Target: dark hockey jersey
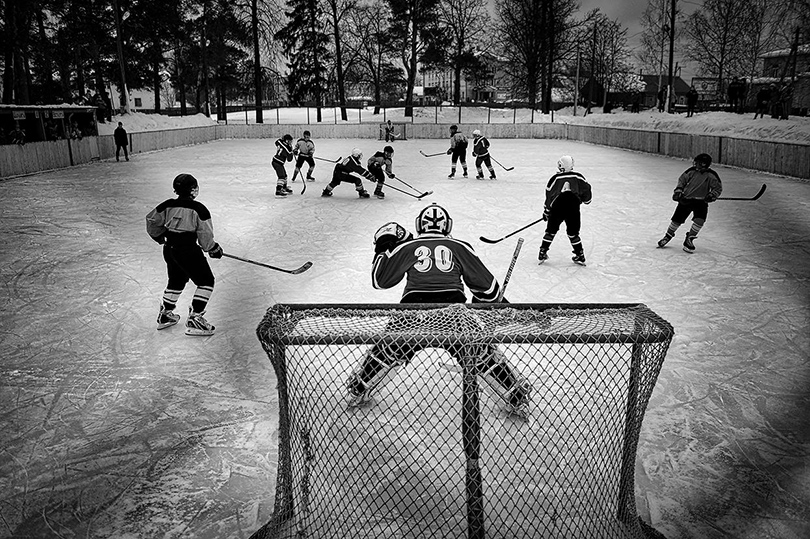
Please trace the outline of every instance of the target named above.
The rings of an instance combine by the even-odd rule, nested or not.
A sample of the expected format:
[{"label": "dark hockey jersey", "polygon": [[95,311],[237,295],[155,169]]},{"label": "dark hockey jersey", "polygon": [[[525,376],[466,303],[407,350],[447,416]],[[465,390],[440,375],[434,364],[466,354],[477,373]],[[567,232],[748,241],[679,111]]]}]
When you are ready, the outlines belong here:
[{"label": "dark hockey jersey", "polygon": [[169,246],[193,245],[198,243],[205,252],[210,251],[215,245],[212,221],[210,212],[203,204],[190,198],[167,199],[146,215],[146,225],[147,233],[156,241],[162,243],[161,239],[165,237],[165,241]]},{"label": "dark hockey jersey", "polygon": [[591,186],[580,173],[572,171],[557,173],[549,179],[546,189],[546,194],[544,208],[545,211],[549,211],[557,198],[564,192],[570,192],[574,194],[581,203],[588,204],[592,201],[592,195]]},{"label": "dark hockey jersey", "polygon": [[373,182],[377,180],[372,174],[361,165],[359,159],[352,156],[348,156],[336,164],[333,173],[333,179],[341,180],[347,177],[352,177],[361,179],[365,178]]},{"label": "dark hockey jersey", "polygon": [[500,286],[497,280],[486,267],[468,243],[444,235],[427,233],[400,244],[391,251],[383,252],[375,257],[372,270],[372,284],[375,289],[386,289],[394,287],[406,277],[406,283],[402,298],[402,302],[408,302],[408,295],[458,292],[466,298],[464,291],[465,284],[475,298],[483,302],[496,302],[500,292]]},{"label": "dark hockey jersey", "polygon": [[282,163],[293,160],[293,148],[288,145],[281,139],[277,139],[275,142],[276,149],[277,147],[276,153],[273,159]]}]

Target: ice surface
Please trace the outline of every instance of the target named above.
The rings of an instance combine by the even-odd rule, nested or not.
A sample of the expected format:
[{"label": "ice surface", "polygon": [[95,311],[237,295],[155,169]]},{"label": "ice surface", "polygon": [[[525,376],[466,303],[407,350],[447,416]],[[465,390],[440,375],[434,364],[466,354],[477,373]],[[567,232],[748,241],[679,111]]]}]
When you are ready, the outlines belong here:
[{"label": "ice surface", "polygon": [[[769,189],[758,202],[716,201],[691,256],[680,249],[686,224],[666,249],[655,248],[675,206],[669,196],[687,161],[567,141],[492,139],[492,155],[514,172],[496,168],[497,181],[448,180],[449,157],[421,157],[446,149],[446,140],[396,141],[393,170],[411,185],[436,192],[422,202],[389,189],[385,200],[360,200],[348,183],[337,187],[332,198],[319,197],[330,174],[329,164],[318,160],[315,177],[302,197],[300,179],[288,199],[273,198],[272,140],[233,140],[133,156],[130,162],[109,161],[0,182],[0,217],[2,356],[0,367],[0,536],[167,537],[246,537],[268,519],[275,490],[277,402],[275,376],[254,332],[266,309],[275,303],[398,302],[402,288],[376,292],[369,284],[373,234],[380,225],[393,219],[411,230],[416,212],[433,200],[445,206],[455,220],[454,236],[469,241],[497,276],[505,275],[518,236],[526,238],[506,295],[511,302],[643,302],[674,325],[676,334],[647,413],[638,452],[636,481],[639,513],[668,538],[805,538],[810,531],[810,182],[717,166],[727,196],[752,196],[764,182]],[[211,260],[217,283],[206,317],[218,328],[212,338],[190,338],[178,327],[156,332],[155,318],[166,275],[159,247],[145,234],[144,215],[171,194],[171,179],[181,171],[196,175],[201,185],[199,199],[212,211],[216,238],[228,253],[291,269],[311,259],[315,265],[302,275],[287,275],[231,259]],[[593,184],[594,203],[583,207],[583,240],[588,267],[574,265],[565,233],[559,233],[543,266],[535,261],[543,230],[540,224],[496,245],[481,243],[478,236],[500,237],[540,217],[544,185],[561,154],[574,155],[576,167]],[[367,156],[384,145],[376,140],[320,140],[312,127],[318,156],[336,159],[358,145]],[[187,289],[178,308],[184,314],[192,295]]]}]

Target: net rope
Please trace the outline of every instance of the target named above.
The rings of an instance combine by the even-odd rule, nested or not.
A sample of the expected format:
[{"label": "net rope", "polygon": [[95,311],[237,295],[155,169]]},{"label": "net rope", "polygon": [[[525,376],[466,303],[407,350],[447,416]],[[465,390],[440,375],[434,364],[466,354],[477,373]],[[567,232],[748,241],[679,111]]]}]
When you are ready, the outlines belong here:
[{"label": "net rope", "polygon": [[[499,304],[443,305],[277,305],[268,310],[256,332],[276,372],[279,396],[279,461],[273,514],[253,538],[524,538],[646,538],[648,533],[636,514],[634,486],[635,457],[643,416],[674,332],[671,325],[642,304],[592,305]],[[364,377],[370,358],[385,357],[385,375],[360,404],[352,403],[352,381],[359,378],[370,384],[371,376]]]}]

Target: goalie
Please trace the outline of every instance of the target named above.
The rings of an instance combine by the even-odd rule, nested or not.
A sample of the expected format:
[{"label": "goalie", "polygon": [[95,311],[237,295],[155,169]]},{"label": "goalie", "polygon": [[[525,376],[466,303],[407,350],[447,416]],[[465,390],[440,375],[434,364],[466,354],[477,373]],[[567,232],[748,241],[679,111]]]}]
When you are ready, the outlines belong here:
[{"label": "goalie", "polygon": [[[398,223],[393,222],[383,225],[374,235],[375,255],[372,270],[372,284],[375,289],[387,289],[398,285],[405,277],[406,283],[400,303],[466,303],[465,286],[470,290],[474,302],[500,302],[500,285],[469,244],[451,237],[453,222],[446,209],[434,203],[420,211],[415,221],[416,239]],[[369,351],[360,366],[351,376],[348,383],[349,406],[356,406],[368,401],[372,392],[383,383],[393,369],[407,364],[422,347],[413,345],[377,344]],[[477,366],[478,372],[506,404],[508,412],[525,417],[532,387],[508,363],[503,353],[493,345],[489,345],[482,352]],[[462,350],[462,345],[452,344],[446,347],[449,353],[458,359]]]}]

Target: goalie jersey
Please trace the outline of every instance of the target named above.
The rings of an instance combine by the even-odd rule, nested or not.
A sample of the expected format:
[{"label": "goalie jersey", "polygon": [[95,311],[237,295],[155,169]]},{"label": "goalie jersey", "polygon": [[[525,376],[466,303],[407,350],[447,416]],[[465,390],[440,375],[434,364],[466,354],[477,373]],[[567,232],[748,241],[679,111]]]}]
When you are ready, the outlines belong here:
[{"label": "goalie jersey", "polygon": [[[432,295],[443,297],[458,297],[461,302],[467,301],[464,292],[465,283],[476,300],[483,302],[496,302],[500,292],[500,286],[497,280],[480,259],[468,243],[437,233],[424,233],[416,238],[402,243],[390,251],[382,252],[375,257],[372,270],[372,284],[375,289],[386,289],[394,287],[406,277],[406,283],[401,302],[421,302],[416,300],[409,300],[409,296],[421,298]],[[447,302],[447,299],[437,299],[436,302]]]}]

